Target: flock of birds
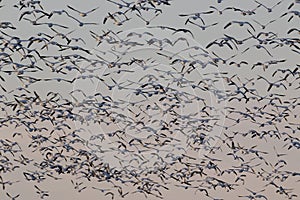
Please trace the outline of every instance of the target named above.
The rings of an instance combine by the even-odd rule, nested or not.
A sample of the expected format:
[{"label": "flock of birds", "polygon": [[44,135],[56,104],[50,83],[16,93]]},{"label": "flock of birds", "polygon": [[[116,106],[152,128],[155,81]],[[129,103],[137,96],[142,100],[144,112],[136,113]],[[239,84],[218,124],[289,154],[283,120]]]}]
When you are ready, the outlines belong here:
[{"label": "flock of birds", "polygon": [[[108,12],[99,20],[101,6],[84,11],[72,5],[65,5],[63,9],[48,10],[42,1],[35,0],[1,1],[0,10],[13,9],[14,13],[6,20],[0,22],[0,173],[1,199],[22,199],[21,185],[28,182],[33,185],[37,197],[42,199],[51,198],[51,192],[41,184],[50,180],[57,181],[68,178],[77,193],[94,190],[110,198],[127,198],[139,194],[146,198],[150,196],[163,199],[164,193],[172,187],[186,189],[204,199],[226,199],[226,194],[235,193],[235,199],[298,199],[300,174],[298,166],[300,160],[297,154],[300,147],[300,72],[299,68],[300,40],[300,2],[284,0],[276,2],[248,1],[253,6],[249,9],[242,8],[244,2],[238,1],[239,6],[229,5],[227,0],[219,0],[205,9],[199,5],[192,13],[170,13],[183,25],[179,27],[158,23],[176,2],[169,0],[108,0],[104,2],[117,9]],[[215,37],[202,47],[196,41],[199,37]],[[134,23],[143,25],[138,29],[129,29]]]}]

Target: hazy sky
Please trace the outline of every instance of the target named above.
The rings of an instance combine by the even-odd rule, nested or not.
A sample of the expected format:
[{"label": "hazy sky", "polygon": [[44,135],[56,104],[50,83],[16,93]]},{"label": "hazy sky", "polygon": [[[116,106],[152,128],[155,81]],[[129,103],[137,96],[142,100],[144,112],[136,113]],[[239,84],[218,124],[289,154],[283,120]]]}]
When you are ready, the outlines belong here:
[{"label": "hazy sky", "polygon": [[[205,48],[209,42],[221,37],[225,34],[241,39],[251,36],[247,30],[248,26],[240,27],[235,24],[224,30],[224,26],[230,21],[234,20],[251,22],[256,30],[256,34],[263,30],[254,20],[258,21],[264,24],[276,18],[276,21],[268,26],[266,30],[277,33],[277,37],[286,37],[288,30],[294,27],[299,29],[299,17],[287,22],[289,17],[280,17],[293,1],[284,0],[269,13],[262,7],[257,9],[255,15],[245,16],[227,9],[221,16],[217,12],[202,16],[206,24],[219,23],[215,26],[210,27],[203,31],[194,25],[189,24],[185,25],[186,18],[178,15],[211,10],[210,5],[219,8],[233,7],[248,10],[258,5],[253,1],[240,1],[226,0],[219,4],[215,1],[203,0],[199,1],[193,0],[173,0],[170,6],[162,6],[163,13],[152,20],[149,26],[160,25],[181,28],[186,28],[192,31],[194,38],[190,34],[166,32],[159,29],[147,28],[144,21],[129,11],[130,20],[121,26],[114,25],[110,19],[103,25],[103,18],[117,10],[117,6],[104,0],[94,1],[65,0],[57,1],[46,0],[42,2],[43,8],[46,12],[63,9],[82,21],[99,23],[99,25],[88,25],[81,27],[69,17],[57,16],[53,17],[52,22],[63,24],[69,27],[64,33],[74,30],[71,37],[84,39],[87,44],[79,44],[106,59],[117,59],[109,53],[112,49],[103,45],[97,46],[90,36],[90,31],[100,34],[104,31],[111,30],[115,32],[122,31],[120,35],[124,36],[133,31],[141,33],[150,32],[161,38],[166,37],[170,39],[181,37],[187,38],[190,46],[195,45]],[[237,51],[215,46],[208,49],[209,53],[213,52],[223,58],[228,58],[233,55],[236,62],[246,60],[249,65],[241,68],[221,64],[218,68],[201,69],[186,78],[191,81],[197,82],[206,77],[205,73],[227,72],[229,77],[235,75],[243,82],[262,75],[269,78],[276,68],[293,68],[300,60],[298,55],[287,47],[273,49],[269,46],[273,59],[263,50],[251,48],[246,53],[240,53],[248,46],[255,44],[250,42]],[[58,92],[64,96],[77,89],[81,89],[90,94],[100,91],[118,99],[139,101],[138,97],[118,90],[108,91],[102,83],[97,81],[91,81],[87,79],[68,84],[53,82],[46,82],[32,85],[27,89],[36,91],[43,97],[50,91]],[[63,180],[55,181],[48,179],[38,184],[41,189],[48,190],[50,195],[49,199],[68,199],[77,200],[85,198],[94,199],[111,199],[100,192],[89,188],[79,193],[75,191],[71,181],[75,178],[69,175],[63,175]],[[53,34],[46,26],[34,26],[25,20],[17,21],[24,10],[20,10],[11,6],[19,1],[4,0],[0,4],[5,6],[0,9],[0,15],[1,21],[10,21],[18,29],[14,30],[0,29],[1,31],[27,39],[40,33]],[[271,139],[267,141],[257,139],[255,140],[244,137],[237,137],[240,143],[250,146],[258,145],[262,151],[271,153],[266,156],[270,162],[276,162],[273,146],[278,146],[281,152],[289,154],[286,158],[288,164],[285,169],[297,172],[300,160],[295,148],[288,151],[282,148],[284,142]],[[25,181],[21,169],[13,173],[0,174],[6,180],[22,180],[7,189],[12,194],[21,194],[20,199],[39,199],[34,187],[35,183]],[[169,71],[173,70],[169,63],[170,61],[162,56],[157,55],[157,49],[145,45],[134,49],[123,57],[153,58],[161,70]],[[246,184],[236,190],[228,192],[224,190],[210,191],[217,197],[227,199],[239,199],[238,195],[247,195],[245,188],[250,188],[254,190],[260,190],[267,183],[259,181],[256,175],[251,176],[247,175]],[[170,191],[163,191],[164,199],[209,199],[203,193],[176,187],[171,182],[168,186]],[[243,110],[247,107],[255,106],[255,103],[245,105],[245,102],[217,102],[216,96],[212,95],[207,97],[211,106],[220,108],[228,106]],[[119,83],[128,80],[137,81],[147,74],[155,74],[155,71],[147,71],[136,68],[134,74],[125,73],[120,75],[116,74],[112,78],[117,78]],[[267,61],[271,59],[279,60],[286,59],[286,63],[277,65],[268,71],[258,68],[251,70],[253,63]],[[82,136],[87,139],[96,132],[105,132],[116,127],[94,126],[89,126],[72,123],[72,128],[84,127],[92,131]],[[18,142],[24,145],[23,150],[26,155],[33,158],[40,159],[38,152],[32,153],[27,146],[30,140],[24,131],[24,137],[20,137]],[[239,125],[229,130],[230,134],[235,131],[242,132],[254,128],[252,123],[242,121]],[[7,80],[3,85],[10,89],[22,86],[16,77],[10,77],[3,75]],[[265,83],[261,80],[254,80],[255,86],[248,86],[258,90],[262,96],[268,94]],[[90,13],[86,18],[80,18],[78,14],[68,9],[67,4],[79,10],[86,11],[98,7],[97,11]],[[287,99],[299,96],[299,90],[293,90],[289,88],[289,90],[279,89],[275,92],[283,93]],[[1,127],[2,139],[11,137],[11,133],[24,130],[17,130],[12,127]],[[161,52],[171,55],[186,47],[183,41],[180,45],[165,49]],[[236,165],[233,160],[223,156],[224,152],[212,156],[223,160],[222,165],[227,166]],[[39,50],[42,55],[58,55],[66,53],[59,51],[55,48],[49,47],[49,49]],[[192,113],[202,106],[198,104],[192,104],[180,110],[183,114]],[[300,194],[299,182],[288,181],[284,187],[294,188],[294,193]],[[269,188],[263,193],[270,199],[277,199],[282,196],[276,196],[275,188]],[[84,181],[85,186],[108,187],[106,183],[98,183],[94,180],[90,182]],[[40,78],[48,78],[57,76],[49,70],[39,73]],[[142,194],[127,195],[124,199],[140,199],[144,198]],[[112,70],[103,68],[98,70],[96,76],[103,76]],[[215,126],[214,134],[222,138],[225,131]],[[216,82],[218,89],[229,89],[225,82]],[[225,126],[229,126],[233,121],[223,118],[218,121]],[[76,76],[81,75],[76,72],[72,72],[63,77],[71,79]],[[113,155],[106,154],[108,163],[115,162]],[[271,7],[278,1],[261,1]],[[197,96],[206,95],[196,90],[189,91]],[[283,130],[285,125],[278,122],[278,129]],[[215,146],[222,145],[222,140],[214,141]],[[0,199],[8,199],[6,195],[0,192]],[[192,54],[204,53],[200,51],[188,51]],[[179,57],[190,56],[185,51]],[[90,55],[87,59],[96,59],[95,55]],[[299,34],[294,33],[291,37],[299,38]],[[145,17],[149,19],[153,17],[153,13]],[[295,110],[295,114],[299,114],[299,106]],[[83,63],[80,68],[90,67]],[[299,123],[298,117],[292,122]],[[24,166],[24,170],[29,170],[30,167]],[[299,10],[298,4],[293,10]],[[128,191],[133,192],[132,188],[128,187]],[[109,144],[103,144],[103,146],[108,148]],[[18,54],[14,54],[14,58],[18,58]],[[202,57],[203,61],[210,58]],[[202,152],[197,155],[202,158]],[[117,194],[114,199],[120,199]],[[132,115],[128,111],[124,114]],[[117,128],[122,124],[115,124]],[[232,180],[232,177],[228,176],[228,180]],[[149,195],[148,199],[155,199]],[[14,98],[10,93],[9,98]],[[273,170],[271,165],[268,170]],[[48,21],[45,17],[44,22]]]}]

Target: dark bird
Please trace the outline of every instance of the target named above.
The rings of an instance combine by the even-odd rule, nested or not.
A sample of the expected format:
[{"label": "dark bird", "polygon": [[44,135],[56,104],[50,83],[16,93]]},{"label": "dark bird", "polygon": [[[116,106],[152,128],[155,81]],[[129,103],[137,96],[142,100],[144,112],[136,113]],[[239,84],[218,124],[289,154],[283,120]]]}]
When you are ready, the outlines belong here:
[{"label": "dark bird", "polygon": [[78,13],[81,17],[85,17],[89,14],[97,10],[98,9],[100,8],[98,7],[97,7],[85,12],[80,11],[68,5],[67,6],[68,8]]},{"label": "dark bird", "polygon": [[255,32],[255,29],[251,23],[247,21],[232,21],[228,23],[224,26],[224,29],[226,29],[230,26],[234,24],[239,24],[237,25],[242,26],[247,25],[251,27],[254,32]]},{"label": "dark bird", "polygon": [[190,30],[182,28],[177,28],[166,26],[148,26],[148,28],[159,28],[163,30],[170,30],[174,32],[171,34],[175,34],[179,32],[188,33],[193,37],[195,36],[193,34]]}]

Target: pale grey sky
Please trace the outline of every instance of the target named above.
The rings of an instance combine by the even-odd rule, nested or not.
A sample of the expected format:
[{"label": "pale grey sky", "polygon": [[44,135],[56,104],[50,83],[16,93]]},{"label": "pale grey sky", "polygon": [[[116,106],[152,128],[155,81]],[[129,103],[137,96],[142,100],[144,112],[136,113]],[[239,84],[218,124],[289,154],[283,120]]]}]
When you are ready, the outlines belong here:
[{"label": "pale grey sky", "polygon": [[[257,35],[260,31],[271,31],[276,33],[279,38],[290,37],[299,38],[299,34],[295,33],[287,35],[287,31],[294,27],[299,29],[299,17],[287,22],[290,15],[280,18],[282,14],[286,12],[288,7],[293,1],[289,0],[284,0],[269,13],[265,8],[261,7],[256,10],[256,14],[250,16],[228,10],[221,15],[215,13],[202,16],[207,24],[219,23],[215,26],[210,27],[203,31],[198,27],[190,24],[185,25],[186,17],[181,17],[177,15],[211,10],[212,5],[220,9],[230,7],[240,8],[246,10],[254,8],[257,4],[252,0],[246,1],[226,0],[219,4],[215,1],[203,0],[173,0],[170,6],[161,6],[163,12],[152,21],[149,26],[160,25],[181,28],[186,28],[192,31],[194,39],[189,34],[165,32],[159,29],[151,29],[146,27],[144,22],[133,13],[128,14],[132,19],[120,26],[112,25],[112,19],[103,24],[103,20],[106,15],[118,10],[117,6],[104,0],[94,1],[65,0],[57,1],[42,1],[43,9],[48,12],[65,9],[72,15],[85,22],[94,22],[100,25],[88,25],[81,27],[73,20],[65,16],[55,16],[51,19],[53,23],[64,24],[70,28],[64,32],[74,31],[71,35],[85,40],[86,44],[79,44],[106,59],[116,59],[110,52],[112,47],[103,45],[97,46],[90,35],[90,30],[102,35],[102,31],[113,30],[114,32],[123,31],[120,35],[124,36],[133,31],[141,33],[146,31],[154,33],[156,37],[173,39],[177,37],[184,37],[188,39],[190,46],[195,45],[205,48],[210,41],[229,35],[241,39],[251,36],[247,31],[247,26],[241,27],[235,24],[225,30],[224,26],[230,21],[248,21],[255,27]],[[272,49],[272,45],[267,46],[274,57],[270,57],[263,49],[250,48],[245,54],[240,52],[256,43],[247,41],[239,50],[232,50],[215,46],[208,49],[211,56],[213,52],[223,58],[228,58],[233,55],[237,55],[233,60],[237,62],[244,60],[248,62],[248,65],[240,68],[221,63],[217,68],[201,69],[187,77],[188,81],[199,82],[201,78],[209,77],[204,73],[227,72],[229,77],[236,75],[243,82],[254,78],[254,84],[250,86],[256,89],[263,96],[269,94],[266,89],[267,85],[263,80],[256,80],[259,74],[273,81],[277,80],[271,76],[276,69],[294,69],[299,62],[299,54],[290,51],[289,47],[276,48]],[[37,185],[41,188],[48,191],[50,195],[47,199],[110,199],[102,193],[90,187],[110,187],[111,185],[97,182],[97,180],[83,182],[89,187],[78,194],[71,182],[76,177],[69,175],[62,175],[62,180],[55,181],[48,179],[40,183],[24,181],[23,170],[35,169],[31,166],[24,166],[12,173],[0,174],[4,180],[20,180],[20,182],[7,187],[5,192],[0,191],[0,199],[8,199],[5,193],[6,191],[13,195],[21,194],[20,199],[39,199],[33,186]],[[34,84],[28,88],[44,97],[50,91],[58,92],[66,98],[70,92],[79,89],[85,91],[87,95],[100,91],[117,99],[141,100],[139,98],[117,90],[109,91],[100,81],[84,79],[68,84],[53,82],[47,82]],[[288,163],[283,170],[299,171],[298,166],[300,161],[296,147],[291,149],[283,148],[285,141],[270,137],[268,141],[239,136],[234,141],[249,147],[257,145],[261,151],[269,152],[266,156],[268,162],[275,164],[277,159],[273,146],[278,147],[278,151],[288,154],[285,158]],[[40,33],[53,34],[46,26],[34,26],[25,20],[17,21],[24,10],[19,10],[11,6],[19,1],[2,0],[1,5],[5,5],[0,10],[0,21],[10,21],[18,29],[14,30],[0,30],[19,37],[23,39],[27,39]],[[261,181],[256,174],[251,175],[247,174],[245,184],[229,192],[224,189],[216,190],[210,190],[212,196],[225,199],[239,199],[239,195],[248,195],[246,187],[256,191],[262,189],[269,180]],[[161,56],[157,55],[157,49],[146,45],[136,48],[123,57],[153,58],[162,70],[173,71],[170,61]],[[38,160],[42,160],[38,152],[32,153],[27,147],[30,141],[26,132],[21,129],[0,127],[0,131],[4,134],[1,139],[8,138],[17,140],[22,144],[24,154]],[[194,189],[185,189],[174,186],[180,184],[169,180],[169,191],[163,191],[164,199],[210,199],[199,192],[195,193]],[[222,108],[228,106],[244,111],[258,105],[254,102],[247,103],[234,101],[217,103],[217,95],[205,96],[205,93],[197,90],[187,91],[183,88],[182,90],[208,99],[210,106]],[[231,135],[235,132],[246,132],[252,129],[262,131],[256,124],[247,120],[228,130],[220,129],[215,125],[214,136],[224,137],[223,133]],[[71,123],[72,129],[82,127],[91,131],[82,136],[86,139],[97,132],[107,132],[116,129],[123,125],[117,123],[109,127],[92,124],[89,126],[78,123]],[[132,74],[111,75],[120,82],[129,80],[137,81],[147,74],[157,75],[155,71],[147,71],[135,68],[136,73]],[[240,165],[237,161],[225,154],[229,152],[219,152],[209,155],[222,160],[221,165],[225,167]],[[286,63],[272,66],[266,72],[260,66],[252,71],[251,67],[254,63],[272,60],[286,59]],[[294,97],[299,97],[299,91],[290,86],[287,90],[280,88],[271,90],[285,95],[284,100],[288,100]],[[299,182],[296,177],[282,183],[284,188],[294,188],[293,193],[300,195]],[[15,77],[3,75],[7,79],[3,86],[10,89],[22,86],[21,82]],[[49,49],[37,50],[44,55],[67,55],[73,51],[60,51],[56,48],[49,47]],[[84,18],[80,18],[77,13],[68,9],[67,4],[83,12],[100,6],[97,10]],[[182,114],[198,112],[202,105],[195,103],[181,109]],[[274,187],[269,187],[262,193],[270,199],[280,199]],[[162,52],[168,54],[173,54],[184,48],[186,44],[182,44],[170,48],[166,47]],[[221,77],[216,84],[217,89],[224,90],[233,90]],[[127,187],[130,194],[124,199],[144,199],[142,194],[131,194],[135,188]],[[41,78],[58,77],[49,69],[37,74]],[[114,70],[104,68],[92,74],[109,79],[105,74]],[[253,20],[259,21],[264,24],[275,18],[277,20],[264,30]],[[289,132],[285,127],[288,122],[274,122],[281,132]],[[223,118],[219,119],[219,125],[230,126],[234,121]],[[107,162],[119,166],[114,157],[108,153],[105,158]],[[11,132],[23,131],[23,137],[11,138]],[[204,52],[198,51],[190,51],[179,55],[179,57],[187,58],[188,53],[195,54]],[[64,77],[70,79],[79,75],[77,72],[71,72]],[[110,148],[110,140],[101,144],[105,148]],[[235,181],[233,176],[229,175],[220,178]],[[89,69],[89,65],[84,62],[78,67]],[[261,1],[267,5],[271,6],[278,2]],[[299,116],[289,120],[294,123],[299,123]],[[224,145],[221,140],[214,141],[215,146]],[[264,170],[272,171],[274,167],[264,165]],[[299,106],[294,109],[294,114],[300,114]],[[183,144],[185,140],[179,134],[174,137],[181,139]],[[299,10],[300,4],[294,6],[291,10]],[[13,94],[4,94],[13,101]],[[196,156],[202,159],[204,153],[200,152]],[[96,59],[96,55],[90,55],[87,59]],[[17,60],[20,55],[16,52],[13,56]],[[132,115],[127,109],[122,114]],[[115,199],[120,199],[119,195],[115,195]],[[147,199],[156,199],[150,195]],[[51,124],[45,125],[51,129]],[[206,178],[198,176],[199,180]],[[47,22],[47,18],[40,21]],[[148,19],[154,15],[149,14]],[[144,38],[139,39],[145,43]],[[210,58],[200,57],[204,60]],[[112,147],[118,147],[114,143]],[[81,178],[78,182],[84,181]],[[299,81],[294,83],[299,85]]]}]

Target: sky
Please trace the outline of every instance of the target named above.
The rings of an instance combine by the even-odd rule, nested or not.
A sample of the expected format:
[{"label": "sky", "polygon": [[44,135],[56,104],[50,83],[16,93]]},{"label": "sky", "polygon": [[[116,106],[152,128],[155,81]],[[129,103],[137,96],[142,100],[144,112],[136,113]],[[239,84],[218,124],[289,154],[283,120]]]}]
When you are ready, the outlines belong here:
[{"label": "sky", "polygon": [[[43,79],[60,78],[71,80],[75,77],[79,78],[71,84],[54,81],[44,81],[30,85],[27,89],[38,93],[44,99],[50,91],[57,92],[65,98],[72,100],[80,109],[79,102],[85,98],[77,91],[82,90],[87,96],[100,92],[120,102],[123,100],[133,102],[143,108],[153,103],[160,103],[158,98],[154,97],[146,103],[138,103],[145,98],[134,94],[136,83],[142,80],[146,83],[151,81],[150,75],[156,76],[163,75],[169,78],[173,76],[157,70],[174,73],[183,66],[179,63],[172,64],[168,56],[172,56],[182,59],[200,59],[203,63],[212,59],[204,55],[207,51],[211,56],[217,55],[223,58],[232,58],[225,64],[218,63],[217,67],[211,65],[195,70],[189,74],[185,74],[184,79],[176,74],[176,79],[158,79],[161,85],[170,85],[180,92],[185,92],[205,99],[211,107],[215,108],[213,115],[218,116],[210,134],[215,140],[211,141],[211,145],[215,147],[222,146],[225,150],[227,145],[221,141],[228,135],[246,132],[250,130],[268,131],[276,127],[283,133],[290,131],[285,127],[289,123],[299,123],[299,107],[295,107],[291,112],[297,116],[288,118],[288,121],[274,121],[274,126],[261,127],[249,120],[242,120],[238,123],[227,117],[240,118],[228,112],[228,106],[241,111],[259,106],[263,106],[265,102],[228,101],[222,98],[222,94],[228,91],[236,92],[222,76],[231,77],[238,83],[246,83],[247,88],[254,88],[262,97],[271,94],[267,89],[267,82],[257,77],[262,76],[273,82],[281,76],[271,76],[278,69],[294,69],[299,61],[299,53],[291,51],[291,47],[286,46],[278,48],[272,48],[277,44],[266,46],[273,56],[271,56],[263,49],[255,49],[253,41],[247,41],[236,49],[214,45],[209,48],[205,48],[210,42],[227,35],[240,39],[246,38],[264,31],[274,32],[278,38],[290,37],[299,38],[297,32],[287,34],[288,29],[295,28],[299,29],[299,18],[295,17],[289,22],[290,13],[281,18],[293,1],[289,0],[283,0],[269,12],[262,6],[255,10],[255,15],[243,15],[238,12],[234,12],[233,8],[248,10],[255,8],[258,4],[253,1],[245,1],[225,0],[220,3],[216,1],[173,0],[170,6],[160,6],[163,12],[156,17],[154,12],[142,13],[148,19],[154,18],[148,25],[133,12],[129,11],[128,15],[130,19],[120,26],[115,25],[110,19],[103,23],[104,18],[118,10],[117,6],[106,0],[92,1],[67,0],[55,1],[44,0],[41,7],[47,12],[55,10],[65,10],[71,15],[85,22],[97,23],[80,27],[75,20],[65,15],[56,15],[51,18],[51,22],[66,25],[68,29],[60,28],[54,30],[63,31],[65,35],[70,32],[70,37],[84,39],[73,43],[91,51],[91,55],[82,52],[69,50],[59,51],[56,46],[40,49],[41,43],[32,44],[41,55],[50,56],[70,55],[78,53],[89,59],[99,59],[105,62],[118,62],[120,57],[115,54],[123,55],[120,60],[138,58],[148,60],[145,65],[150,65],[149,69],[144,69],[136,65],[134,68],[126,67],[118,69],[100,66],[98,70],[90,71],[94,66],[84,61],[77,63],[78,67],[86,70],[84,74],[73,70],[64,75],[52,72],[50,67],[37,73],[27,73]],[[6,192],[16,195],[20,194],[19,199],[39,199],[34,185],[48,191],[50,195],[47,199],[110,199],[110,195],[107,196],[91,187],[112,188],[110,183],[101,183],[94,179],[90,181],[84,180],[77,175],[64,174],[60,176],[62,180],[55,181],[49,178],[39,183],[24,180],[23,171],[37,169],[30,163],[11,173],[0,174],[3,179],[20,181],[8,187],[6,191],[0,192],[0,199],[8,199]],[[261,151],[269,153],[265,157],[269,163],[277,163],[277,158],[274,149],[286,154],[285,158],[287,163],[283,170],[292,171],[297,171],[300,162],[297,149],[293,148],[287,151],[286,141],[272,137],[265,140],[239,135],[233,138],[235,142],[248,147],[257,146]],[[19,1],[1,0],[0,17],[2,22],[9,21],[17,28],[16,30],[0,29],[8,35],[15,35],[22,39],[26,39],[44,34],[56,34],[45,25],[35,26],[25,19],[33,16],[24,16],[22,20],[18,19],[26,9],[21,10],[12,6]],[[40,162],[43,158],[39,151],[33,152],[28,146],[31,140],[31,133],[25,131],[23,127],[17,129],[12,125],[8,127],[0,127],[2,134],[1,139],[17,140],[23,149],[22,154]],[[239,199],[239,196],[248,194],[246,188],[256,191],[262,190],[269,180],[261,181],[256,174],[247,174],[245,184],[229,192],[223,189],[211,190],[212,196],[225,199]],[[89,140],[93,135],[103,134],[126,127],[121,120],[107,125],[94,123],[83,124],[66,120],[72,130],[83,128],[88,131],[80,133],[82,138]],[[136,45],[127,50],[125,45],[110,45],[106,43],[98,44],[91,36],[92,32],[100,35],[110,30],[126,42],[126,36],[132,32],[144,34],[141,38],[135,37],[135,41],[146,45]],[[190,188],[186,189],[177,182],[169,180],[165,185],[170,189],[163,192],[163,199],[211,199],[200,192]],[[226,151],[213,154],[203,151],[195,152],[187,147],[186,137],[179,132],[172,137],[179,140],[179,145],[184,148],[199,161],[206,155],[222,160],[220,166],[225,167],[236,166],[240,163],[228,156]],[[209,11],[213,10],[212,6],[222,9],[227,8],[221,15],[216,12],[202,15],[206,25],[217,24],[203,30],[195,25],[189,23],[185,24],[187,17],[179,15]],[[198,111],[204,107],[200,100],[190,103],[183,103],[178,110],[182,116],[196,113],[197,118],[202,118]],[[273,94],[285,94],[283,101],[299,97],[299,80],[287,89],[281,88],[272,88]],[[104,161],[118,168],[122,168],[116,157],[131,158],[132,155],[117,153],[113,151],[103,154],[96,152]],[[14,75],[10,76],[1,72],[6,81],[0,84],[9,91],[19,87],[23,87],[23,83]],[[161,48],[148,44],[151,38],[166,38],[173,41],[179,38],[185,38],[174,46],[166,45]],[[197,83],[203,79],[213,77],[218,81],[210,85],[205,82],[211,90],[207,92],[189,87],[189,83]],[[122,109],[111,107],[112,110],[133,118],[138,111],[138,107],[133,104]],[[137,126],[127,132],[127,140],[137,137],[145,141],[150,132],[135,132],[141,127]],[[89,141],[89,144],[99,144],[103,149],[118,148],[117,140],[109,138],[103,142]],[[300,195],[299,182],[295,177],[283,183],[285,188],[294,188],[293,193]],[[260,67],[252,69],[253,64],[270,60],[286,60],[282,63],[271,65],[267,70]],[[136,189],[129,185],[124,187],[130,194],[123,199],[141,199],[146,198],[141,194],[132,194]],[[172,117],[170,114],[162,115],[160,111],[152,110],[148,114],[154,115],[153,119],[169,121]],[[269,187],[262,193],[270,199],[283,198],[277,194],[275,188]],[[156,26],[164,26],[188,29],[193,33],[175,32],[164,29]],[[255,33],[250,26],[233,24],[227,28],[223,28],[231,21],[246,21],[255,27]],[[76,12],[71,10],[68,6],[84,11],[96,9],[85,17],[80,17]],[[151,155],[157,151],[153,150],[149,154],[145,154],[151,166],[157,160]],[[229,65],[231,61],[240,62],[245,60],[248,64],[241,67]],[[273,171],[275,166],[265,165],[256,167],[259,172],[263,169]],[[76,183],[83,182],[87,189],[77,192]],[[9,93],[0,91],[5,96],[13,102],[15,92]],[[98,117],[90,112],[82,113],[78,109],[78,114],[83,116]],[[255,21],[265,24],[272,20],[276,20],[263,29]],[[261,1],[263,4],[271,7],[278,2]],[[20,53],[12,52],[13,59],[20,60]],[[43,123],[36,125],[42,127],[53,128],[51,124]],[[119,86],[109,90],[107,85],[113,85],[116,80]],[[180,81],[186,81],[188,86],[182,87],[176,83]],[[235,179],[232,175],[221,177],[231,181]],[[16,132],[22,132],[21,136],[16,138],[11,135]],[[203,49],[194,49],[182,50],[193,46],[197,46]],[[296,4],[291,10],[299,10],[300,5]],[[42,18],[40,23],[47,22],[48,18]],[[174,149],[174,153],[181,154],[180,150]],[[0,117],[5,118],[5,113],[1,112]],[[54,133],[58,136],[63,133],[58,131]],[[164,155],[164,146],[159,154]],[[149,123],[149,127],[156,128],[153,124]],[[181,167],[176,165],[173,172]],[[147,199],[157,199],[151,195]],[[71,98],[72,91],[76,99]],[[165,108],[163,104],[159,104],[160,108]],[[121,199],[117,194],[114,199]],[[294,137],[300,132],[298,128]],[[197,24],[201,24],[201,20],[197,20]],[[270,108],[269,112],[277,112]],[[251,164],[260,163],[255,160]],[[96,78],[101,77],[105,82]],[[65,65],[72,65],[66,61]],[[2,71],[7,69],[1,66]],[[199,180],[205,178],[198,176]],[[63,38],[56,41],[62,42]],[[121,73],[117,72],[124,69]],[[260,120],[269,120],[265,118]]]}]

